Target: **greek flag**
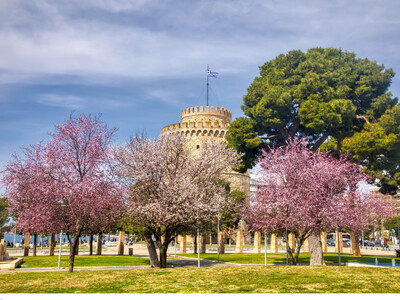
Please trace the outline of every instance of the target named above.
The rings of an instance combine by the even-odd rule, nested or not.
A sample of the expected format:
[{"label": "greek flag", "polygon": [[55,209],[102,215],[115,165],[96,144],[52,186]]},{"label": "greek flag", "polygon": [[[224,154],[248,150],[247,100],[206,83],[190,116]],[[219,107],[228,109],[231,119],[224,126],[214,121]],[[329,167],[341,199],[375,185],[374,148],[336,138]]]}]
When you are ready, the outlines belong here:
[{"label": "greek flag", "polygon": [[210,70],[208,70],[208,77],[212,77],[217,78],[218,74],[218,72],[213,72]]}]

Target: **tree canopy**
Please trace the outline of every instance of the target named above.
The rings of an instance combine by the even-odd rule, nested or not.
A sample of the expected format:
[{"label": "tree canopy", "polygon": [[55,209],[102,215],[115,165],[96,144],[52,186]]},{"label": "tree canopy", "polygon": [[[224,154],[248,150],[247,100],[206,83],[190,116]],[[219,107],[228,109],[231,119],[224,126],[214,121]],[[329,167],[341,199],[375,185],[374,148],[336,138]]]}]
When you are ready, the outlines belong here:
[{"label": "tree canopy", "polygon": [[[342,157],[337,159],[326,153],[320,152],[314,153],[306,147],[305,139],[288,142],[287,146],[272,149],[269,153],[264,151],[264,158],[260,158],[260,185],[245,208],[243,217],[247,218],[254,230],[262,230],[268,232],[286,231],[295,233],[297,242],[296,249],[289,248],[288,252],[292,263],[296,264],[300,249],[304,241],[314,233],[318,234],[324,230],[346,229],[351,231],[355,234],[359,233],[380,218],[392,216],[393,206],[375,195],[367,194],[360,189],[360,184],[365,178],[358,165],[350,162]],[[313,254],[310,248],[310,259]]]},{"label": "tree canopy", "polygon": [[[344,140],[367,129],[365,124],[376,123],[388,109],[394,109],[398,99],[393,97],[388,90],[395,72],[367,58],[357,58],[356,54],[333,48],[313,48],[304,53],[298,49],[278,56],[260,67],[260,75],[254,79],[243,99],[242,110],[246,116],[235,119],[230,126],[227,138],[229,144],[237,149],[242,155],[242,163],[239,170],[243,172],[254,165],[261,149],[266,149],[268,145],[280,146],[285,144],[286,140],[302,136],[308,139],[308,147],[315,152],[322,144],[330,142],[330,149],[341,150]],[[387,148],[393,146],[392,135],[386,140]]]},{"label": "tree canopy", "polygon": [[78,246],[81,234],[85,232],[101,231],[118,222],[121,215],[123,204],[123,190],[113,176],[112,167],[113,163],[110,145],[115,129],[110,129],[98,116],[80,115],[76,117],[71,114],[70,118],[62,123],[55,126],[55,131],[51,135],[50,141],[45,144],[41,143],[25,148],[22,157],[14,154],[12,160],[5,167],[3,180],[12,210],[16,215],[18,227],[25,232],[41,233],[45,232],[52,233],[62,231],[66,233],[71,243],[74,238],[73,244],[70,249],[69,272],[73,271],[75,252]]},{"label": "tree canopy", "polygon": [[6,198],[0,198],[0,239],[2,238],[3,234],[3,232],[8,230],[7,224],[9,220],[9,212],[8,210],[9,206],[8,199]]},{"label": "tree canopy", "polygon": [[[225,145],[215,142],[204,143],[199,151],[195,153],[191,152],[184,137],[176,135],[165,135],[156,140],[139,137],[135,137],[126,145],[116,148],[116,156],[119,163],[117,169],[120,176],[131,189],[127,202],[127,213],[134,225],[145,228],[144,233],[150,256],[151,266],[166,267],[167,252],[169,243],[179,234],[199,225],[204,222],[209,222],[217,218],[217,214],[223,211],[228,202],[225,189],[220,183],[218,179],[237,162],[237,153],[231,149],[227,149]],[[158,256],[154,246],[153,237],[160,250]]]},{"label": "tree canopy", "polygon": [[370,177],[372,182],[375,178],[379,179],[378,183],[380,190],[383,194],[392,194],[396,193],[397,188],[400,184],[400,105],[396,105],[388,109],[376,122],[366,123],[361,131],[356,133],[351,137],[344,139],[343,144],[343,150],[352,154],[353,159],[363,164]]}]

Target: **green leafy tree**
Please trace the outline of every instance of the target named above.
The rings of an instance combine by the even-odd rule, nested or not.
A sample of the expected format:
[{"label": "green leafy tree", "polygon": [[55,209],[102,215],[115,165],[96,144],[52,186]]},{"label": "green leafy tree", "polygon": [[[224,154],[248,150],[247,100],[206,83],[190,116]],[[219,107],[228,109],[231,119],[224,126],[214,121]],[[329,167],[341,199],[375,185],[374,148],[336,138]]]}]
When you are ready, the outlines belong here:
[{"label": "green leafy tree", "polygon": [[244,192],[237,190],[235,190],[230,192],[227,196],[228,200],[228,204],[226,208],[221,212],[221,216],[220,225],[222,230],[227,230],[232,228],[236,229],[239,223],[240,219],[238,212],[238,208],[241,203],[246,199]]},{"label": "green leafy tree", "polygon": [[395,194],[397,189],[400,184],[400,104],[388,109],[378,119],[373,122],[366,122],[360,132],[356,132],[352,137],[346,138],[343,142],[343,150],[352,154],[353,159],[363,164],[372,181],[379,179],[378,184],[380,187],[380,192],[384,194]]},{"label": "green leafy tree", "polygon": [[397,234],[398,228],[398,220],[397,216],[392,218],[391,218],[387,220],[383,223],[385,229],[390,230],[394,229],[396,232],[396,236],[398,236],[398,232]]},{"label": "green leafy tree", "polygon": [[333,48],[313,48],[304,53],[298,49],[278,56],[260,67],[260,76],[255,78],[243,99],[242,109],[246,117],[238,118],[232,122],[227,139],[230,145],[237,149],[242,155],[242,163],[238,170],[243,172],[250,168],[254,165],[260,149],[265,148],[269,145],[278,146],[285,144],[286,140],[301,136],[307,137],[310,149],[315,151],[322,146],[331,150],[340,151],[344,140],[363,130],[366,124],[376,122],[387,110],[392,108],[396,105],[397,101],[388,90],[394,75],[394,71],[368,59],[357,58],[356,54]]},{"label": "green leafy tree", "polygon": [[[374,61],[368,59],[357,58],[356,54],[333,48],[313,48],[305,52],[294,50],[278,56],[260,67],[260,76],[256,77],[248,89],[241,107],[246,117],[237,118],[230,126],[227,138],[229,145],[242,154],[242,161],[237,171],[243,172],[254,166],[261,149],[271,146],[282,146],[289,140],[300,137],[305,137],[311,150],[329,150],[339,153],[345,144],[345,150],[357,155],[355,149],[359,150],[359,157],[352,157],[363,163],[371,170],[371,166],[380,164],[376,168],[386,175],[380,160],[382,149],[381,145],[371,145],[371,151],[362,154],[363,146],[358,146],[366,140],[356,134],[376,133],[381,136],[381,144],[386,147],[387,162],[391,161],[397,138],[389,134],[398,127],[394,112],[385,117],[391,110],[396,110],[398,101],[388,90],[395,73]],[[322,255],[319,237],[312,241],[310,237],[310,255]],[[373,175],[379,175],[374,170]]]},{"label": "green leafy tree", "polygon": [[9,212],[8,210],[9,206],[8,199],[6,198],[0,198],[0,241],[3,237],[4,232],[6,232],[10,229],[8,225],[9,219]]}]

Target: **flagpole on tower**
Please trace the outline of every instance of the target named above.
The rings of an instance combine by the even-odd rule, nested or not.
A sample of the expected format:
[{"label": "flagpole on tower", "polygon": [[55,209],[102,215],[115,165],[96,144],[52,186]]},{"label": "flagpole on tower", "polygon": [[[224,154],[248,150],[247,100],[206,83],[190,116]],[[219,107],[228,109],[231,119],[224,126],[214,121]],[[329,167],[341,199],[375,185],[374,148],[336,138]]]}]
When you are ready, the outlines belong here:
[{"label": "flagpole on tower", "polygon": [[209,65],[207,63],[207,106],[209,105],[208,101],[209,97],[209,77],[217,78],[218,74],[218,72],[213,72],[209,69]]},{"label": "flagpole on tower", "polygon": [[209,66],[207,63],[207,103],[206,101],[207,105],[208,106],[209,89]]}]

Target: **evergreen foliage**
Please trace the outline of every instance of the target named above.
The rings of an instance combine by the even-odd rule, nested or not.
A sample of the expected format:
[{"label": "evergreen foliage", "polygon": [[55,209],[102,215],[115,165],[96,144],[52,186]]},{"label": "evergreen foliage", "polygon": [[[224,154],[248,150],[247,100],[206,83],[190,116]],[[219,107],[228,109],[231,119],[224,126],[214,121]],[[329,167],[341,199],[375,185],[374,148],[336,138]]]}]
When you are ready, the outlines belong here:
[{"label": "evergreen foliage", "polygon": [[343,149],[354,154],[354,159],[362,163],[377,177],[390,167],[390,175],[387,179],[381,176],[382,180],[391,181],[397,171],[397,150],[400,131],[398,113],[400,108],[397,104],[398,99],[392,96],[388,89],[395,74],[394,71],[366,58],[357,58],[356,54],[333,48],[313,48],[305,52],[294,50],[278,56],[260,67],[260,75],[254,79],[243,99],[242,109],[246,117],[237,118],[230,126],[227,137],[228,143],[242,154],[242,163],[238,170],[243,172],[254,166],[261,149],[266,149],[268,145],[279,146],[284,145],[286,140],[302,136],[308,138],[309,148],[315,151],[319,148],[338,152]]}]

